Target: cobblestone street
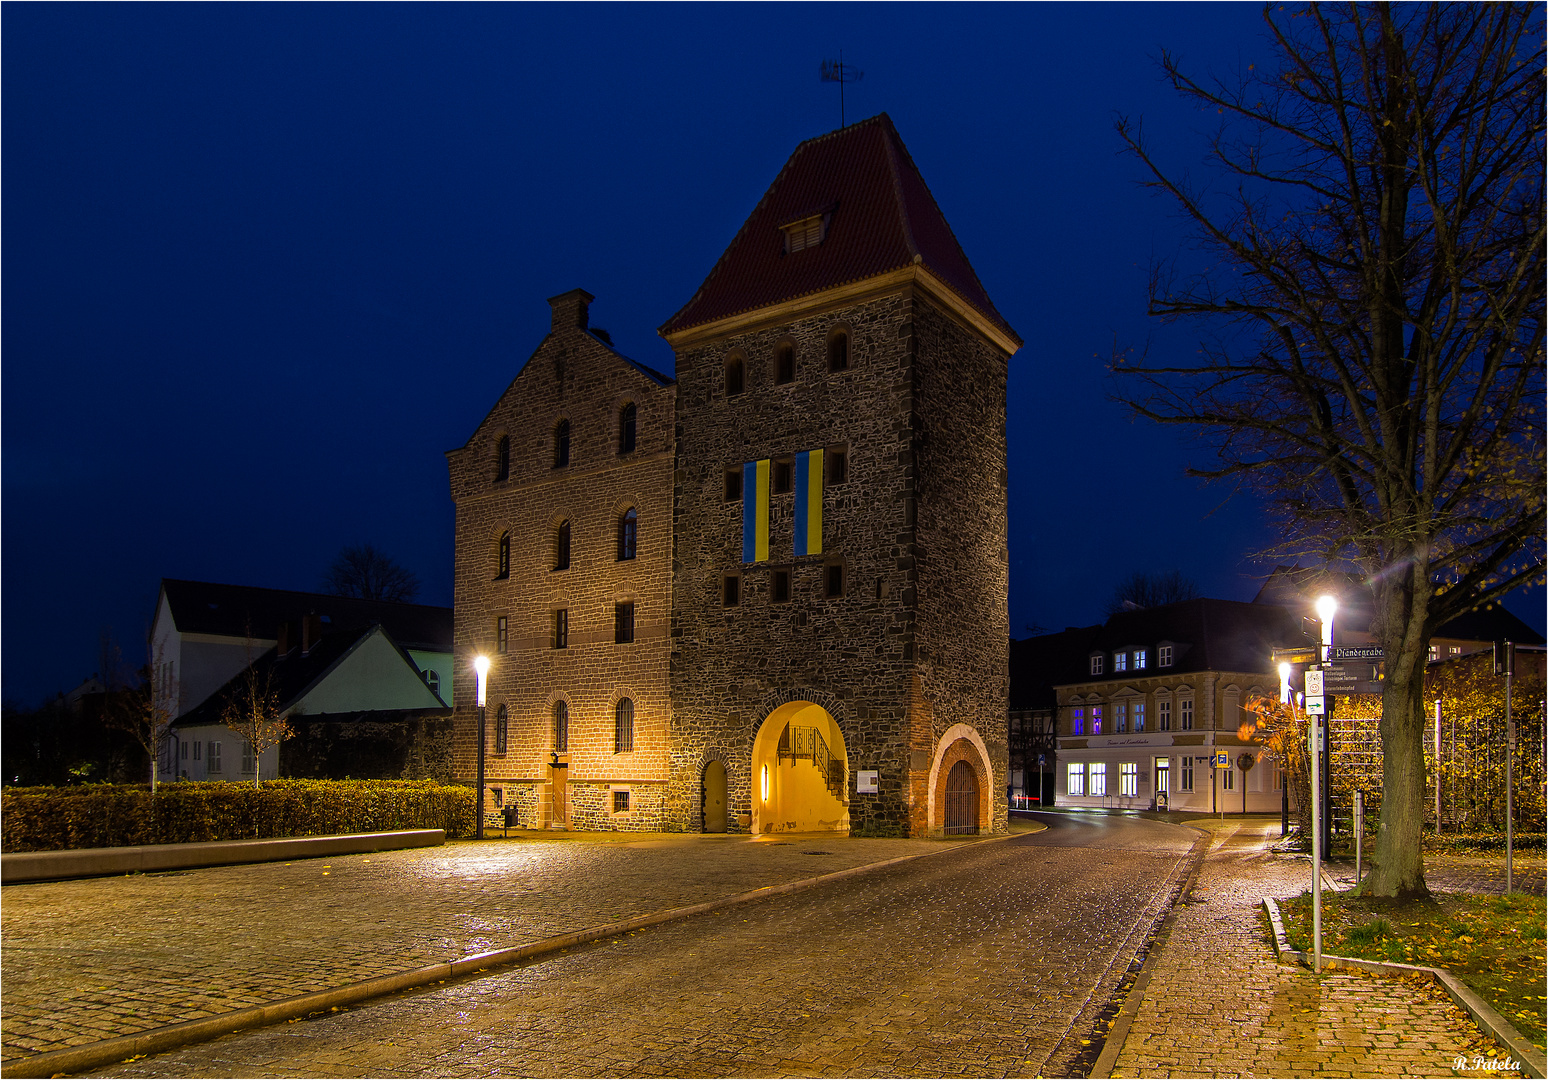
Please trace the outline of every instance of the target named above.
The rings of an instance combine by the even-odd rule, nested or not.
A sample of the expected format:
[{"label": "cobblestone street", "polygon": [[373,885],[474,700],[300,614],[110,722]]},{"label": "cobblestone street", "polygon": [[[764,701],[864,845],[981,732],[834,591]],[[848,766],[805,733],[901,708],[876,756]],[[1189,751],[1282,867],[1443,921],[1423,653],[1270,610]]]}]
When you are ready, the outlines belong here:
[{"label": "cobblestone street", "polygon": [[1091,1030],[1149,929],[1164,911],[1196,834],[1173,826],[1134,819],[1092,817],[1065,822],[1045,833],[960,850],[584,948],[530,967],[405,994],[334,1016],[239,1034],[107,1071],[132,1076],[299,1075],[771,1076],[1068,1075],[1093,1053]]}]

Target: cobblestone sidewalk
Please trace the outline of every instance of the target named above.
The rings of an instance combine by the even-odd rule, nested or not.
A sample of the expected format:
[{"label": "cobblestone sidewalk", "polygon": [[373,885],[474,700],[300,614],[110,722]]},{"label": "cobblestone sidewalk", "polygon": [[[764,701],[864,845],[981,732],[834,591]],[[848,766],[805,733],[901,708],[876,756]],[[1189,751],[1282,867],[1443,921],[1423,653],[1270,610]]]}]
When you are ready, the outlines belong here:
[{"label": "cobblestone sidewalk", "polygon": [[1159,948],[1148,984],[1110,1075],[1157,1077],[1366,1077],[1517,1076],[1522,1074],[1494,1067],[1488,1052],[1495,1047],[1434,984],[1353,973],[1314,976],[1307,970],[1277,963],[1259,917],[1259,897],[1293,895],[1306,887],[1307,861],[1267,850],[1279,826],[1248,823],[1222,825],[1191,893],[1181,903],[1169,937]]},{"label": "cobblestone sidewalk", "polygon": [[436,848],[77,881],[5,886],[0,914],[0,1045],[5,1059],[92,1042],[438,963],[488,949],[518,945],[613,921],[961,843],[790,835],[775,841],[677,835],[598,843],[514,839]]},{"label": "cobblestone sidewalk", "polygon": [[[1506,891],[1505,856],[1470,856],[1431,853],[1424,856],[1425,880],[1431,891],[1470,893],[1488,895],[1504,895]],[[1515,891],[1545,895],[1545,865],[1542,851],[1516,852],[1512,869],[1512,884]],[[1353,860],[1333,860],[1328,863],[1329,875],[1342,891],[1355,885],[1355,866]],[[1369,874],[1369,865],[1362,868],[1362,874]]]}]

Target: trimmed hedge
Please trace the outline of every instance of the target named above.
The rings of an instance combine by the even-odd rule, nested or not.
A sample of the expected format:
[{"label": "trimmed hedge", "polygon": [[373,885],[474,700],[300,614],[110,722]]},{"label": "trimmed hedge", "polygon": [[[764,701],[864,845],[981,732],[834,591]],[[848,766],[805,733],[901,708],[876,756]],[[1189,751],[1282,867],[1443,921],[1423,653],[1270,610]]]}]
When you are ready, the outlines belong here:
[{"label": "trimmed hedge", "polygon": [[86,784],[60,788],[43,787],[11,788],[0,792],[0,851],[15,852],[370,832],[423,828],[443,828],[450,839],[474,834],[475,794],[471,788],[424,781],[278,779],[265,782],[259,789],[247,783],[179,781],[161,784],[153,797],[147,785]]}]

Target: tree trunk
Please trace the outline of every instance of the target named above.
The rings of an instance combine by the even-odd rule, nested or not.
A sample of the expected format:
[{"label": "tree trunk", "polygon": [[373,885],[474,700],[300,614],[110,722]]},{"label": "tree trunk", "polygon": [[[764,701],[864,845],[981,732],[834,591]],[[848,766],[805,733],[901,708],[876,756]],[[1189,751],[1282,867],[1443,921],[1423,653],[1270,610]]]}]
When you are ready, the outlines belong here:
[{"label": "tree trunk", "polygon": [[1425,651],[1415,649],[1389,656],[1380,729],[1383,758],[1383,786],[1380,819],[1371,874],[1367,881],[1366,895],[1397,898],[1429,895],[1424,881],[1421,830],[1425,797],[1425,767],[1423,749]]}]

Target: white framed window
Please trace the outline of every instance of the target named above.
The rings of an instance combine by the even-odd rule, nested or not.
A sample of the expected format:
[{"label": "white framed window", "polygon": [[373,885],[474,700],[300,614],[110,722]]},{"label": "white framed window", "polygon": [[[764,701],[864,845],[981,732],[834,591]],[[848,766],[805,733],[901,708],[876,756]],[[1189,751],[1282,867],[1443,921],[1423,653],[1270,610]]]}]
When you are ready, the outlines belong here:
[{"label": "white framed window", "polygon": [[1122,672],[1127,670],[1128,653],[1124,652],[1115,652],[1113,658],[1113,668],[1114,672]]},{"label": "white framed window", "polygon": [[222,771],[222,743],[217,740],[211,740],[208,746],[208,771],[217,773]]},{"label": "white framed window", "polygon": [[1194,724],[1194,703],[1192,697],[1186,697],[1179,700],[1179,708],[1180,730],[1193,730]]},{"label": "white framed window", "polygon": [[1134,703],[1132,711],[1133,713],[1134,731],[1137,733],[1145,731],[1146,725],[1146,704],[1142,701],[1138,701]]},{"label": "white framed window", "polygon": [[1172,702],[1168,699],[1163,699],[1158,701],[1157,713],[1158,717],[1158,730],[1163,731],[1170,731],[1172,719]]},{"label": "white framed window", "polygon": [[1074,796],[1085,795],[1085,766],[1081,763],[1073,763],[1068,765],[1067,772],[1067,794]]},{"label": "white framed window", "polygon": [[1094,736],[1102,734],[1102,706],[1095,705],[1090,707],[1091,733]]},{"label": "white framed window", "polygon": [[1089,767],[1089,795],[1094,796],[1105,796],[1107,792],[1105,763],[1092,763]]},{"label": "white framed window", "polygon": [[1120,764],[1119,785],[1119,796],[1132,797],[1137,796],[1138,772],[1137,762],[1125,762]]},{"label": "white framed window", "polygon": [[1439,659],[1440,655],[1440,647],[1432,644],[1429,648],[1428,653],[1428,661],[1435,661]]},{"label": "white framed window", "polygon": [[1168,667],[1172,666],[1174,653],[1173,646],[1169,645],[1163,645],[1158,648],[1158,666],[1163,667]]},{"label": "white framed window", "polygon": [[1462,647],[1460,646],[1454,645],[1449,647],[1449,655],[1454,657],[1462,654]]},{"label": "white framed window", "polygon": [[1142,670],[1147,668],[1148,656],[1148,650],[1142,649],[1134,651],[1134,670]]},{"label": "white framed window", "polygon": [[1194,757],[1190,755],[1185,755],[1180,760],[1179,790],[1185,792],[1192,792],[1194,788]]},{"label": "white framed window", "polygon": [[1165,757],[1159,757],[1154,760],[1155,776],[1155,790],[1157,794],[1170,792],[1170,759]]},{"label": "white framed window", "polygon": [[1104,659],[1101,654],[1090,656],[1090,674],[1095,675],[1099,675],[1103,674],[1104,668]]},{"label": "white framed window", "polygon": [[1235,771],[1234,766],[1219,770],[1221,777],[1221,789],[1228,792],[1235,790]]},{"label": "white framed window", "polygon": [[1113,710],[1114,720],[1114,733],[1125,733],[1127,730],[1127,704],[1120,702],[1114,704]]}]

